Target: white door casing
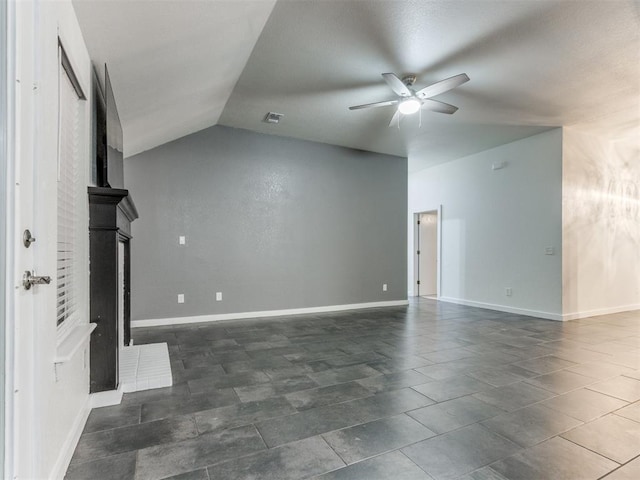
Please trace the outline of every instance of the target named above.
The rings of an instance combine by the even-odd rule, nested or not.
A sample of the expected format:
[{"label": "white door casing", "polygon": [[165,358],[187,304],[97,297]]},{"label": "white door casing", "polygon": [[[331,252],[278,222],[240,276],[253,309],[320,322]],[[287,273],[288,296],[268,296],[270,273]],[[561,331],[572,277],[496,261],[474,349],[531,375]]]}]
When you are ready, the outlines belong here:
[{"label": "white door casing", "polygon": [[[7,48],[0,48],[0,357],[3,367],[0,371],[0,433],[0,474],[5,474],[5,405],[5,388],[6,372],[4,366],[6,362],[5,354],[6,350],[5,340],[6,336],[6,322],[7,312],[6,307],[7,287],[7,271],[6,267],[8,256],[8,251],[6,247],[7,213],[6,203],[8,186],[7,181],[7,164],[6,160],[8,152],[7,138],[9,133],[7,124],[10,117],[8,112],[7,57]],[[7,45],[8,36],[7,7],[6,2],[0,2],[0,44]]]},{"label": "white door casing", "polygon": [[[435,208],[427,209],[412,214],[413,233],[412,237],[413,241],[411,247],[413,247],[410,254],[413,259],[413,296],[434,295],[440,298],[442,285],[442,270],[441,266],[442,252],[442,228],[443,220],[442,215],[443,207],[440,205]],[[431,267],[424,265],[422,255],[417,253],[423,249],[421,238],[426,232],[422,230],[421,220],[424,215],[432,215],[435,219],[435,233],[430,229],[428,230],[433,242],[433,235],[435,235],[435,255],[431,244],[430,262],[435,264],[435,286],[428,286],[429,290],[433,290],[433,292],[426,292],[423,287],[421,279],[422,273],[425,269],[432,271]]]}]

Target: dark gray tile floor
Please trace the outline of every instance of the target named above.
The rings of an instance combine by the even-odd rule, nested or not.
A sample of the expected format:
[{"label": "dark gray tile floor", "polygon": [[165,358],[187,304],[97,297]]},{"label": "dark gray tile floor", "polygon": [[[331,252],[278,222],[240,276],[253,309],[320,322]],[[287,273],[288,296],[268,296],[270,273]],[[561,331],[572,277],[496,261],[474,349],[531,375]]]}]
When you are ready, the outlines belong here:
[{"label": "dark gray tile floor", "polygon": [[629,312],[564,323],[419,299],[409,306],[328,314],[137,329],[132,332],[136,343],[168,342],[175,386],[125,395],[121,405],[93,410],[67,472],[66,479],[299,480],[303,479],[400,480],[609,479],[637,478],[640,471],[640,312]]}]

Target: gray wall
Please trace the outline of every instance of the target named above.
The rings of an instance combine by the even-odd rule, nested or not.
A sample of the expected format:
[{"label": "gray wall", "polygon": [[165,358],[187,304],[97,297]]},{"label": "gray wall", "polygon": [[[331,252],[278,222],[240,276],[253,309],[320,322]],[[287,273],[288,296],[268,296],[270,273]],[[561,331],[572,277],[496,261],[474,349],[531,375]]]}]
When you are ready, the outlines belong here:
[{"label": "gray wall", "polygon": [[[141,217],[133,223],[132,262],[132,320],[324,306],[407,299],[406,271],[407,159],[403,158],[254,133],[248,131],[216,126],[182,138],[125,160],[126,187],[130,190]],[[178,293],[185,294],[185,304],[177,304]],[[215,292],[223,292],[223,301],[215,302]],[[179,235],[186,235],[186,245],[179,246]],[[382,292],[382,283],[388,283],[388,292]]]}]

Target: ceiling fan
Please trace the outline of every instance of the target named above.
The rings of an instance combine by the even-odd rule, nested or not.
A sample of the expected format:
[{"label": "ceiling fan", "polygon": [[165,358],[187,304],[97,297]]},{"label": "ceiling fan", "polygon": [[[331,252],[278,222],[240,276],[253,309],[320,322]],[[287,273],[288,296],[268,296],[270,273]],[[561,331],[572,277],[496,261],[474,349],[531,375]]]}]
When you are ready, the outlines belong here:
[{"label": "ceiling fan", "polygon": [[428,86],[417,91],[412,88],[416,80],[416,75],[406,75],[401,79],[393,73],[383,73],[382,76],[389,86],[400,98],[394,100],[384,101],[348,107],[350,110],[399,105],[388,126],[399,125],[401,115],[410,115],[415,113],[422,109],[447,114],[454,114],[459,108],[443,102],[435,100],[431,98],[457,87],[470,80],[468,76],[464,73],[456,75]]}]

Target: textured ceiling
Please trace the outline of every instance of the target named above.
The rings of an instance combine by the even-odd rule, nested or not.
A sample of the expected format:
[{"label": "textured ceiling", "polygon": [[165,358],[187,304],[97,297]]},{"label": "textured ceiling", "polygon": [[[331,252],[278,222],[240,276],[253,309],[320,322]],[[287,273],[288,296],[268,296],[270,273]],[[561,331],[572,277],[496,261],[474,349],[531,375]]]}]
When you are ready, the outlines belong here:
[{"label": "textured ceiling", "polygon": [[[411,171],[532,135],[554,126],[578,125],[628,136],[637,132],[640,122],[640,4],[635,1],[425,1],[283,1],[274,2],[246,1],[140,1],[74,0],[92,59],[108,63],[124,128],[125,154],[129,155],[217,123],[267,133],[410,157]],[[417,73],[417,88],[465,71],[472,81],[436,98],[461,108],[451,116],[424,111],[420,128],[417,117],[404,118],[400,129],[387,127],[394,107],[349,111],[347,106],[395,98],[380,76],[382,72]],[[279,126],[261,122],[268,110],[285,114]]]},{"label": "textured ceiling", "polygon": [[125,155],[131,155],[216,124],[274,5],[276,0],[229,0],[225,1],[161,0],[72,0],[92,61],[102,73],[105,62],[108,67],[123,128]]}]

